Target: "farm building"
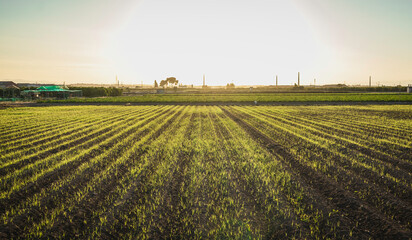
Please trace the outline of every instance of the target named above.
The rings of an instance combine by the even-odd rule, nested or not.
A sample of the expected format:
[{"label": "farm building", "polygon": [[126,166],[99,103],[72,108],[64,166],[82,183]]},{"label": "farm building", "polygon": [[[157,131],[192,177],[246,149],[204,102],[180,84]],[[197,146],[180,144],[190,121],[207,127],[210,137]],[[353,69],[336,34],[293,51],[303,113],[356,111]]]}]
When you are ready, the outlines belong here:
[{"label": "farm building", "polygon": [[407,93],[412,93],[412,86],[410,83],[407,87]]},{"label": "farm building", "polygon": [[18,96],[19,96],[20,90],[20,88],[14,82],[10,81],[0,81],[0,96],[2,99],[9,98],[14,98]]},{"label": "farm building", "polygon": [[38,98],[49,98],[66,99],[72,97],[81,97],[82,95],[82,91],[80,90],[70,90],[66,88],[59,86],[51,85],[53,86],[43,86],[39,87],[35,90],[28,90],[22,91],[21,95],[25,98],[33,99]]}]

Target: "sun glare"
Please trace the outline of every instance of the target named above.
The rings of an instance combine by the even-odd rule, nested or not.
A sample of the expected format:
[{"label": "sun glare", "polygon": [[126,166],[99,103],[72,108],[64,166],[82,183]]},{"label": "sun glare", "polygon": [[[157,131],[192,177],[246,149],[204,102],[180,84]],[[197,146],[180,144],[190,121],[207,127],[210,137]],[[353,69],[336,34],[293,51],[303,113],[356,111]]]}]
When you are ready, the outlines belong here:
[{"label": "sun glare", "polygon": [[[187,22],[183,20],[193,17],[191,13],[176,19],[166,17],[162,20],[157,19],[159,15],[166,14],[166,10],[146,2],[136,9],[130,18],[112,33],[106,44],[103,53],[106,59],[113,65],[113,69],[127,82],[131,83],[137,81],[152,81],[172,75],[177,77],[187,84],[201,84],[201,75],[207,74],[209,83],[213,85],[224,85],[228,82],[235,81],[241,85],[269,83],[276,74],[283,77],[284,84],[290,84],[294,82],[298,71],[304,71],[309,74],[322,66],[321,60],[325,60],[325,50],[307,26],[307,22],[292,4],[282,4],[286,14],[274,17],[270,13],[266,13],[259,19],[243,19],[238,15],[248,13],[248,9],[243,9],[241,13],[221,12],[213,12],[206,16],[194,18],[198,21]],[[218,17],[220,22],[215,22]]]}]

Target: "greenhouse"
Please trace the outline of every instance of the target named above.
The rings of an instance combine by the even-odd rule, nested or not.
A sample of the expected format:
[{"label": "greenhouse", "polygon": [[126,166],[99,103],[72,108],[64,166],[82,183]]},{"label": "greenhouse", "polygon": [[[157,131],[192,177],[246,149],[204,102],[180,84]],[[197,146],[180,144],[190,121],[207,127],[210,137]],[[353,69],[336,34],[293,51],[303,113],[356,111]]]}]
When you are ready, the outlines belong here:
[{"label": "greenhouse", "polygon": [[42,86],[38,88],[35,90],[26,90],[21,92],[22,97],[31,99],[42,98],[48,98],[67,99],[73,97],[81,97],[82,95],[82,91],[80,90],[70,90],[66,88],[59,86],[53,85],[51,86]]}]

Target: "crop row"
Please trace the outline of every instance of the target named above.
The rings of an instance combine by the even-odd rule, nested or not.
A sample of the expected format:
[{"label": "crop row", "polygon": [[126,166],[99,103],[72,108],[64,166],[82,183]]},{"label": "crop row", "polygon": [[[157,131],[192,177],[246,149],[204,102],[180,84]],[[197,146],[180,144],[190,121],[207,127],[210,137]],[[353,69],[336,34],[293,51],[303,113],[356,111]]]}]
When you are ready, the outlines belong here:
[{"label": "crop row", "polygon": [[6,238],[96,238],[101,239],[124,238],[225,238],[229,239],[248,238],[279,239],[283,238],[310,239],[380,238],[407,239],[411,237],[412,195],[412,160],[410,154],[412,146],[412,108],[405,106],[310,107],[230,106],[95,106],[91,107],[62,107],[2,110],[6,117],[1,121],[0,132],[6,134],[1,138],[0,187],[0,236]]}]

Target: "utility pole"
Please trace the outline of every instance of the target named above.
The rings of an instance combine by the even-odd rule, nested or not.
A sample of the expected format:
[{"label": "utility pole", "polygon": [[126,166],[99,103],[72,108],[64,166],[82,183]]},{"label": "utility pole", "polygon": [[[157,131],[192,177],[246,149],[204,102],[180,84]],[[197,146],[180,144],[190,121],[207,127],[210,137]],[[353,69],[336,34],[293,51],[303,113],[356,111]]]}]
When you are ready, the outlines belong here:
[{"label": "utility pole", "polygon": [[369,87],[371,87],[371,76],[369,76]]},{"label": "utility pole", "polygon": [[276,75],[276,87],[278,87],[278,75]]},{"label": "utility pole", "polygon": [[117,75],[116,76],[116,83],[119,88],[120,85]]},{"label": "utility pole", "polygon": [[314,86],[316,86],[316,77],[314,80]]},{"label": "utility pole", "polygon": [[205,74],[203,74],[203,87],[205,87]]},{"label": "utility pole", "polygon": [[298,86],[300,86],[300,72],[298,72]]}]

